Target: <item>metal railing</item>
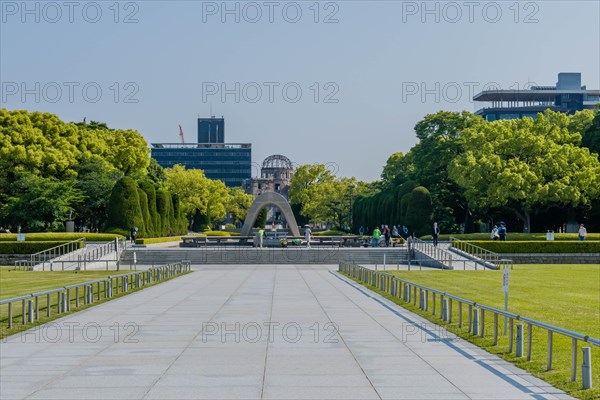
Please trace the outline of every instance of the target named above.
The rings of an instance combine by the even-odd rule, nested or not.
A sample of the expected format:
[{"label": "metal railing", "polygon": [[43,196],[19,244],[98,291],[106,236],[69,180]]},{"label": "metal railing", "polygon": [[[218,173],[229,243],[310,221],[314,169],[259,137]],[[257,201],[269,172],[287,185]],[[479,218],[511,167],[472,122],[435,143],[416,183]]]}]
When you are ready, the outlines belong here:
[{"label": "metal railing", "polygon": [[[458,309],[458,328],[462,329],[465,322],[463,307],[467,307],[466,325],[468,332],[475,336],[484,338],[487,332],[485,324],[486,312],[490,313],[493,319],[493,345],[498,346],[499,330],[499,317],[505,317],[505,328],[508,323],[508,353],[515,351],[517,357],[523,357],[525,335],[522,324],[517,324],[517,338],[515,338],[515,321],[519,321],[527,325],[527,340],[526,353],[527,361],[531,361],[532,357],[533,337],[533,326],[547,331],[547,356],[546,371],[552,370],[554,333],[571,339],[571,381],[575,381],[577,374],[577,346],[579,341],[600,347],[600,339],[545,323],[537,320],[481,304],[450,294],[446,292],[410,282],[387,273],[375,271],[355,264],[345,263],[340,263],[338,270],[362,282],[367,283],[390,295],[401,299],[407,303],[412,303],[424,311],[430,311],[434,316],[439,315],[442,321],[452,324],[454,319],[452,311],[455,302]],[[583,366],[589,366],[589,375],[591,378],[591,361],[584,359]],[[591,388],[591,382],[587,388],[584,379],[584,389]],[[430,303],[430,293],[432,299]],[[519,341],[519,331],[521,332]]]},{"label": "metal railing", "polygon": [[[110,264],[118,263],[121,252],[126,248],[126,239],[120,239],[116,238],[110,242],[90,244],[83,238],[31,255],[29,260],[19,260],[15,261],[15,269],[31,269],[37,266],[41,267],[42,271],[49,269],[50,271],[57,270],[79,269],[86,270],[88,264],[104,263],[108,271]],[[115,259],[101,259],[112,253],[115,253]],[[79,242],[83,242],[83,246]]]},{"label": "metal railing", "polygon": [[[34,267],[37,265],[42,265],[42,270],[45,270],[46,263],[56,258],[75,251],[85,247],[86,243],[86,238],[79,238],[81,239],[74,240],[64,244],[47,249],[31,255],[29,259],[29,266]],[[24,264],[21,259],[20,267]]]},{"label": "metal railing", "polygon": [[[7,317],[2,319],[0,323],[5,324],[10,330],[14,325],[14,318],[20,319],[22,327],[40,319],[40,308],[45,305],[46,317],[51,317],[53,307],[59,315],[60,314],[71,311],[72,307],[77,308],[82,304],[87,305],[103,299],[108,299],[117,294],[127,292],[131,289],[137,289],[154,282],[160,281],[190,271],[191,265],[190,261],[182,261],[177,263],[151,268],[145,271],[133,272],[85,282],[11,298],[0,300],[0,307],[7,306]],[[52,301],[52,295],[56,295],[56,303]],[[21,307],[13,305],[21,303]]]},{"label": "metal railing", "polygon": [[413,254],[413,249],[429,257],[433,260],[442,265],[442,269],[454,269],[462,263],[463,269],[466,269],[467,260],[456,260],[456,257],[448,251],[418,238],[411,237],[408,242],[409,252],[409,256],[420,264],[423,263],[416,258],[416,254]]},{"label": "metal railing", "polygon": [[499,254],[465,241],[450,236],[450,246],[456,250],[460,254],[461,252],[464,256],[469,257],[475,262],[487,268],[499,269],[507,263],[510,263],[512,270],[512,260],[505,258]]}]

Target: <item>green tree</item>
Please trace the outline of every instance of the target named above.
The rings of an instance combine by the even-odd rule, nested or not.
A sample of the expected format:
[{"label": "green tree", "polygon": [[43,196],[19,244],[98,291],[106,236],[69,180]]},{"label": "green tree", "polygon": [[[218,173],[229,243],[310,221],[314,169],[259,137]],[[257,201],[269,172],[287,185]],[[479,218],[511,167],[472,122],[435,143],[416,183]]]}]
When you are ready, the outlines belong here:
[{"label": "green tree", "polygon": [[507,207],[524,223],[524,232],[530,232],[531,214],[534,209],[553,204],[573,207],[588,204],[591,199],[600,197],[600,163],[596,157],[590,154],[589,149],[578,147],[582,136],[576,132],[570,132],[563,122],[553,123],[557,113],[547,112],[539,115],[536,121],[529,118],[510,120],[501,120],[478,125],[464,130],[461,136],[461,144],[464,148],[464,153],[459,154],[452,162],[449,170],[451,178],[465,190],[465,194],[470,206],[477,209],[484,209],[488,207]]},{"label": "green tree", "polygon": [[259,213],[254,223],[253,227],[258,228],[263,228],[266,226],[267,220],[267,209],[263,208]]},{"label": "green tree", "polygon": [[253,196],[249,194],[245,193],[243,189],[239,187],[229,188],[229,193],[228,200],[226,206],[226,210],[233,218],[235,222],[243,222],[249,209],[252,204],[253,200]]},{"label": "green tree", "polygon": [[9,197],[8,202],[0,209],[2,220],[6,223],[16,227],[21,227],[25,230],[32,230],[41,229],[48,230],[60,228],[64,222],[72,216],[73,208],[77,203],[83,200],[82,192],[76,188],[74,179],[60,180],[53,178],[46,178],[38,176],[30,172],[18,173],[16,181],[12,185],[13,196]]},{"label": "green tree", "polygon": [[206,215],[210,196],[210,180],[206,178],[203,171],[199,169],[186,169],[184,166],[176,165],[171,168],[164,169],[166,179],[165,184],[169,191],[178,196],[182,210],[187,216],[190,221],[192,221],[197,209],[202,214]]},{"label": "green tree", "polygon": [[108,205],[113,188],[117,180],[121,178],[121,174],[101,159],[92,159],[87,160],[80,164],[77,170],[77,179],[75,187],[80,190],[84,197],[83,201],[79,202],[75,207],[75,212],[80,225],[86,226],[92,230],[103,230],[108,217]]},{"label": "green tree", "polygon": [[593,119],[585,131],[579,130],[582,134],[581,146],[586,147],[600,159],[600,108],[596,108]]}]

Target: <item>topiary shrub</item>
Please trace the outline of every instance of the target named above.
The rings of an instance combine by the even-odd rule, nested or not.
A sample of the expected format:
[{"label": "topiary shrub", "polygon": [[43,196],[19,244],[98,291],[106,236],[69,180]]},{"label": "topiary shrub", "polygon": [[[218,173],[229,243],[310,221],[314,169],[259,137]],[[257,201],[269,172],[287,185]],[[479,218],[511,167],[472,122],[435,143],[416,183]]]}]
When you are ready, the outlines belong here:
[{"label": "topiary shrub", "polygon": [[144,223],[145,230],[142,232],[138,232],[138,236],[143,237],[150,237],[155,235],[152,218],[151,218],[149,210],[148,199],[146,193],[140,188],[138,188],[138,194],[140,203],[140,207]]},{"label": "topiary shrub", "polygon": [[161,219],[157,211],[156,198],[156,190],[154,186],[151,182],[145,181],[138,182],[138,186],[146,193],[148,205],[148,209],[152,223],[151,225],[152,229],[152,236],[156,236],[160,234]]},{"label": "topiary shrub", "polygon": [[144,232],[145,228],[143,216],[141,210],[137,184],[134,180],[126,176],[119,180],[115,185],[111,194],[108,207],[108,212],[107,231],[115,229],[121,229],[129,231],[130,227],[137,226],[140,232]]},{"label": "topiary shrub", "polygon": [[424,235],[430,231],[433,221],[433,207],[430,193],[424,186],[419,186],[412,190],[406,213],[405,220],[410,233],[415,232],[418,237]]},{"label": "topiary shrub", "polygon": [[171,229],[170,225],[171,201],[171,197],[167,190],[163,189],[160,189],[156,191],[157,202],[156,200],[157,212],[160,218],[159,232],[157,232],[158,236],[169,236]]}]

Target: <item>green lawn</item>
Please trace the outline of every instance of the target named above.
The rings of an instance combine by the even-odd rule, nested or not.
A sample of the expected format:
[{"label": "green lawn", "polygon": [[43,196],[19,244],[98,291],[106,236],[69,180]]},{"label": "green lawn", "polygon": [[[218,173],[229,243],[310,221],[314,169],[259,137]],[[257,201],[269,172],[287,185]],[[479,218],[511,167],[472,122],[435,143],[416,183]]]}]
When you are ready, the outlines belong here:
[{"label": "green lawn", "polygon": [[[16,297],[46,290],[55,289],[82,282],[97,280],[109,276],[115,276],[133,272],[129,270],[114,271],[82,271],[48,272],[26,271],[15,271],[13,267],[0,267],[0,299]],[[112,299],[105,299],[104,285],[94,286],[94,304],[90,305],[83,304],[84,290],[69,289],[71,311],[58,315],[59,300],[56,294],[52,294],[48,302],[47,296],[39,296],[39,319],[32,324],[22,325],[23,306],[20,301],[13,304],[13,327],[8,330],[8,305],[0,305],[0,339],[48,322],[52,320],[119,297],[124,296],[145,288],[166,281],[162,280],[147,284],[139,288],[130,287],[127,292],[121,292],[118,286],[115,286]],[[80,300],[80,306],[76,309],[76,295]],[[46,315],[50,307],[50,318]],[[100,289],[100,299],[96,298]]]},{"label": "green lawn", "polygon": [[[510,272],[509,308],[511,312],[582,333],[600,339],[600,265],[516,265]],[[386,297],[473,342],[491,352],[499,355],[578,398],[600,398],[600,348],[579,342],[577,373],[577,382],[570,382],[570,366],[571,344],[570,340],[560,335],[554,334],[553,371],[546,372],[547,331],[537,328],[533,329],[532,361],[527,362],[525,358],[519,359],[507,352],[508,338],[501,337],[497,346],[493,345],[492,335],[493,329],[493,317],[488,312],[485,320],[486,338],[475,338],[466,331],[465,325],[461,330],[458,326],[458,308],[455,302],[453,309],[453,324],[448,324],[439,320],[439,296],[437,316],[431,314],[432,304],[430,295],[429,312],[423,312],[416,307],[386,294]],[[502,271],[388,271],[406,280],[440,290],[466,299],[497,308],[504,308],[504,294],[502,290]],[[581,346],[592,346],[593,390],[581,391]],[[466,316],[466,306],[463,310]]]},{"label": "green lawn", "polygon": [[46,290],[62,287],[73,284],[102,278],[111,275],[116,275],[130,272],[129,270],[121,271],[82,271],[48,272],[26,271],[16,271],[8,267],[0,267],[0,299],[4,299]]}]

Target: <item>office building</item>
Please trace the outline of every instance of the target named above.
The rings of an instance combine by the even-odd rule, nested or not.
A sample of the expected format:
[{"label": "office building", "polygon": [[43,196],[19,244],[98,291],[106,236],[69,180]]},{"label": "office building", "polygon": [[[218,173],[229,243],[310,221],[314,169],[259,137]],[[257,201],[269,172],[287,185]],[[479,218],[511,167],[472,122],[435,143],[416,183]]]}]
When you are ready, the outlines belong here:
[{"label": "office building", "polygon": [[593,109],[600,101],[600,90],[589,90],[581,84],[581,73],[558,73],[558,81],[555,86],[533,86],[528,90],[488,90],[480,92],[473,97],[473,101],[487,104],[474,113],[489,121],[501,119],[514,119],[526,117],[536,118],[538,114],[548,109],[569,114],[586,109]]},{"label": "office building", "polygon": [[177,164],[184,166],[188,169],[202,169],[208,178],[223,181],[228,187],[241,186],[245,179],[251,178],[251,143],[225,143],[224,118],[198,118],[198,138],[203,142],[193,143],[152,143],[151,155],[163,168],[170,168]]}]

